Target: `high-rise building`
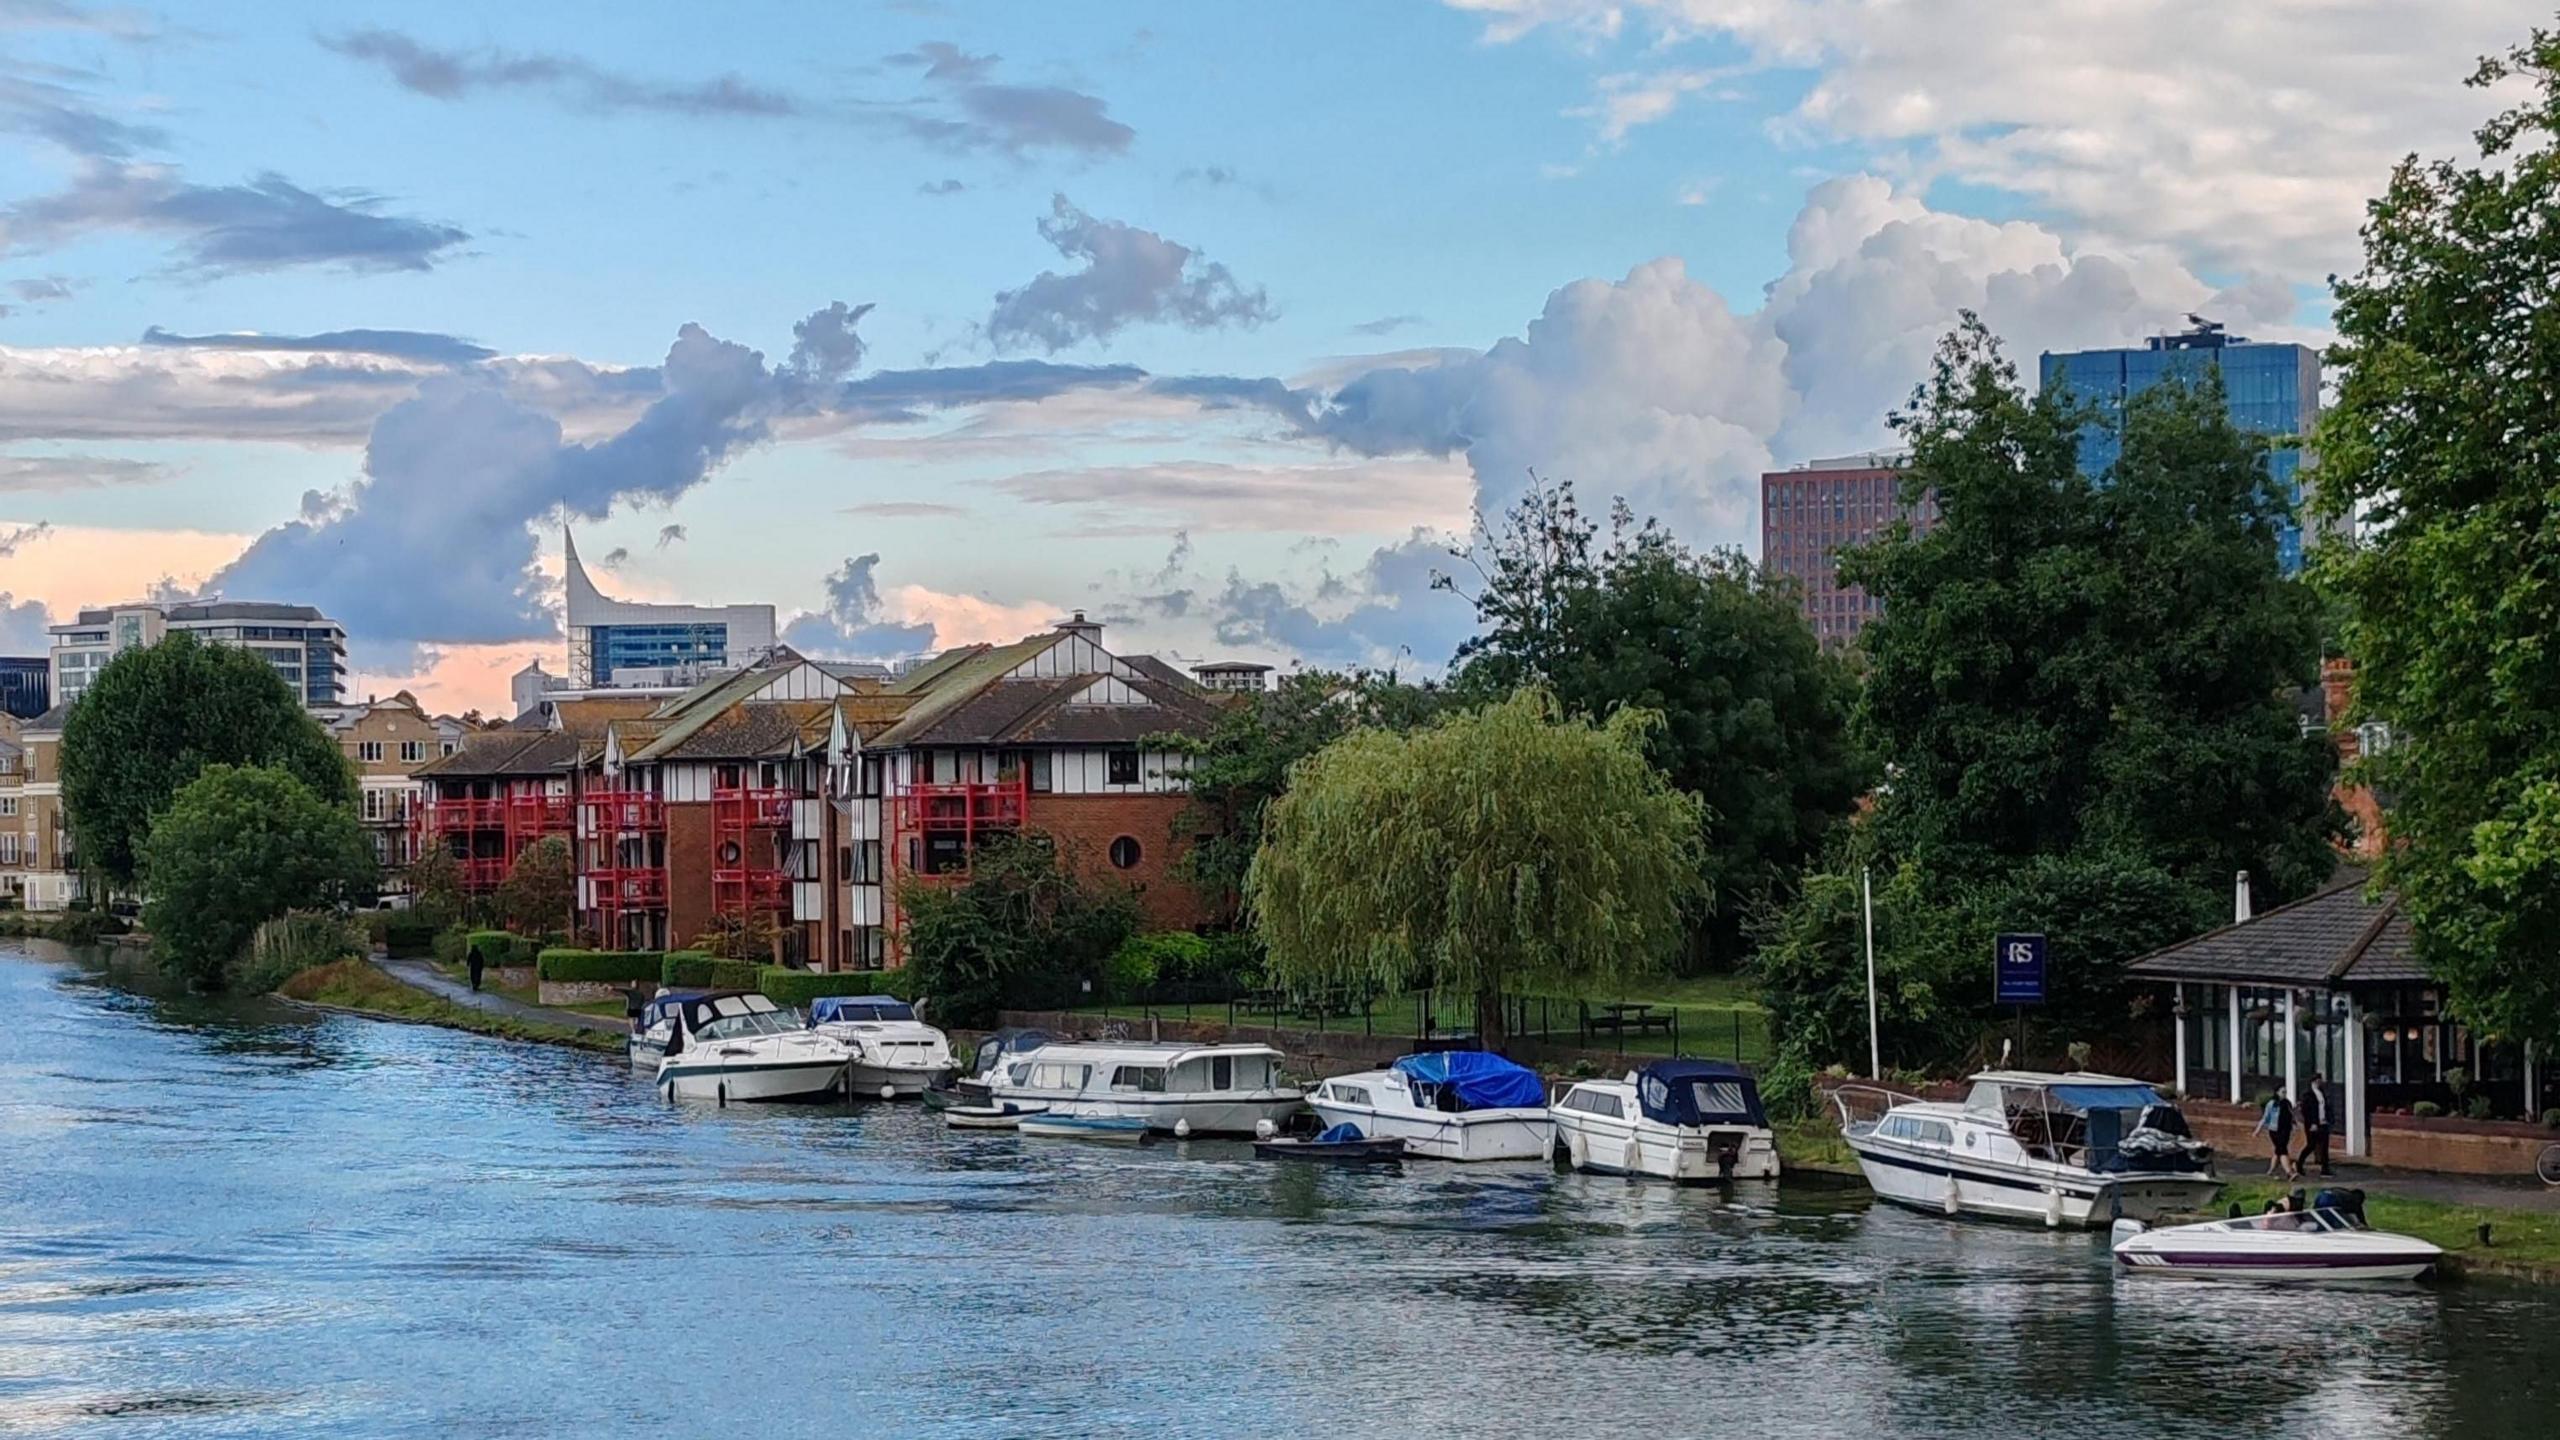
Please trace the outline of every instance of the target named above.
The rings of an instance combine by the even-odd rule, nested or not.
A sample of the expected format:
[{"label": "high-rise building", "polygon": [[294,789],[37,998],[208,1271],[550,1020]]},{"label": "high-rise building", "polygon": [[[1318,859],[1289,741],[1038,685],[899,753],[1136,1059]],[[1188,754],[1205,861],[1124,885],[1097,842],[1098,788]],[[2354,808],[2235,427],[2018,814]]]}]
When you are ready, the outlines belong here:
[{"label": "high-rise building", "polygon": [[1791,470],[1767,473],[1762,478],[1762,566],[1766,571],[1798,581],[1803,615],[1825,645],[1844,645],[1855,639],[1880,606],[1857,586],[1840,584],[1836,571],[1839,550],[1871,541],[1892,521],[1907,520],[1923,532],[1936,520],[1935,501],[1925,496],[1916,504],[1904,504],[1899,494],[1901,456],[1886,453],[1810,461]]},{"label": "high-rise building", "polygon": [[[2085,428],[2080,438],[2080,465],[2091,476],[2103,476],[2121,454],[2121,419],[2129,399],[2170,376],[2194,381],[2219,368],[2230,417],[2238,429],[2262,436],[2298,438],[2306,434],[2320,413],[2321,363],[2317,350],[2296,344],[2255,342],[2227,333],[2221,325],[2190,315],[2191,330],[2151,337],[2143,347],[2042,354],[2039,383],[2048,390],[2057,386],[2099,411],[2099,421]],[[2269,454],[2270,475],[2300,505],[2307,454],[2298,444],[2276,446]],[[2279,561],[2286,574],[2300,571],[2302,560],[2302,530],[2294,522],[2279,533]]]},{"label": "high-rise building", "polygon": [[269,662],[309,707],[332,706],[343,703],[346,652],[344,628],[311,606],[218,600],[171,604],[141,603],[81,610],[73,621],[49,627],[53,639],[50,663],[53,699],[58,704],[76,699],[111,660],[125,650],[156,643],[170,633],[187,632],[206,643],[249,650]]},{"label": "high-rise building", "polygon": [[699,606],[621,601],[602,595],[586,574],[572,539],[564,530],[568,645],[568,689],[687,687],[707,674],[751,664],[772,649],[777,639],[775,607],[768,605]]},{"label": "high-rise building", "polygon": [[20,656],[0,656],[0,714],[23,720],[37,718],[51,705],[50,663],[47,656]]}]

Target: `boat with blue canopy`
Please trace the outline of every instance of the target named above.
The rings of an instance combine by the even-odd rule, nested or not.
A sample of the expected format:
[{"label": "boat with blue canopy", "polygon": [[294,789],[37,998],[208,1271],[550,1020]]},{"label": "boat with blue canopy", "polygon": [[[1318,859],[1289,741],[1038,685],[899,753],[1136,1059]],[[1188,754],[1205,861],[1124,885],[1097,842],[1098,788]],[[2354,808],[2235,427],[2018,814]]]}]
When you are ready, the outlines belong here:
[{"label": "boat with blue canopy", "polygon": [[887,1099],[919,1095],[951,1070],[954,1061],[948,1038],[943,1031],[923,1023],[910,1003],[885,995],[819,997],[810,1003],[811,1027],[819,1034],[835,1040],[851,1053],[850,1094]]},{"label": "boat with blue canopy", "polygon": [[631,1018],[626,1050],[635,1073],[655,1077],[680,1014],[688,1003],[708,998],[716,992],[697,989],[661,989],[643,1004],[638,1013]]},{"label": "boat with blue canopy", "polygon": [[1552,1107],[1557,1147],[1576,1169],[1699,1182],[1778,1178],[1781,1163],[1754,1078],[1744,1067],[1721,1061],[1674,1058],[1653,1063],[1622,1077],[1576,1082]]},{"label": "boat with blue canopy", "polygon": [[1391,1164],[1405,1157],[1407,1143],[1398,1137],[1370,1138],[1354,1123],[1334,1124],[1312,1138],[1259,1138],[1254,1141],[1254,1152],[1262,1158],[1308,1160],[1337,1164]]},{"label": "boat with blue canopy", "polygon": [[1311,1092],[1307,1101],[1328,1126],[1354,1125],[1371,1138],[1401,1140],[1406,1155],[1462,1161],[1543,1159],[1553,1142],[1553,1124],[1546,1105],[1546,1084],[1534,1071],[1485,1051],[1451,1050],[1417,1053],[1396,1059],[1388,1068],[1329,1078]]},{"label": "boat with blue canopy", "polygon": [[2165,1213],[2200,1210],[2220,1191],[2211,1148],[2195,1138],[2178,1108],[2142,1080],[2081,1072],[1988,1071],[1973,1076],[1963,1102],[1929,1101],[1868,1087],[1844,1086],[1832,1092],[1846,1139],[1877,1197],[1917,1208],[2078,1227],[2103,1226],[2120,1217],[2149,1222]]}]

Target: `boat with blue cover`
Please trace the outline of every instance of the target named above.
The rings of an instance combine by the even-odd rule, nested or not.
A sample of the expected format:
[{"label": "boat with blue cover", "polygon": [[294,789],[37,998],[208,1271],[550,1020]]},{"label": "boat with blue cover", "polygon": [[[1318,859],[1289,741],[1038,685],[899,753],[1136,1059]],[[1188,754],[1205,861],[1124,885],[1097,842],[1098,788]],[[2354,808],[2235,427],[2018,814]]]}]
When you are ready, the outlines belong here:
[{"label": "boat with blue cover", "polygon": [[1574,1083],[1552,1106],[1557,1146],[1576,1169],[1700,1182],[1779,1178],[1780,1162],[1754,1078],[1744,1068],[1727,1062],[1676,1058],[1655,1062],[1616,1080],[1590,1080]]},{"label": "boat with blue cover", "polygon": [[1343,1123],[1333,1125],[1312,1138],[1258,1138],[1254,1143],[1255,1154],[1264,1158],[1308,1160],[1336,1164],[1372,1164],[1401,1162],[1407,1152],[1407,1141],[1397,1137],[1371,1138],[1364,1135],[1357,1124]]},{"label": "boat with blue cover", "polygon": [[850,1093],[891,1098],[920,1095],[954,1064],[948,1037],[938,1029],[923,1023],[909,1003],[887,995],[821,997],[810,1001],[811,1028],[842,1045],[850,1052]]},{"label": "boat with blue cover", "polygon": [[1933,1102],[1864,1087],[1842,1087],[1833,1093],[1844,1135],[1877,1197],[1916,1208],[2078,1227],[2105,1226],[2118,1217],[2151,1222],[2166,1213],[2201,1211],[2220,1189],[2211,1148],[2194,1138],[2181,1112],[2145,1082],[2104,1074],[1992,1071],[1975,1075],[1963,1102]]},{"label": "boat with blue cover", "polygon": [[1384,1069],[1332,1077],[1314,1089],[1307,1101],[1328,1126],[1355,1125],[1366,1137],[1401,1140],[1408,1155],[1462,1161],[1540,1159],[1550,1152],[1554,1131],[1544,1082],[1534,1072],[1490,1052],[1453,1050],[1406,1055]]}]

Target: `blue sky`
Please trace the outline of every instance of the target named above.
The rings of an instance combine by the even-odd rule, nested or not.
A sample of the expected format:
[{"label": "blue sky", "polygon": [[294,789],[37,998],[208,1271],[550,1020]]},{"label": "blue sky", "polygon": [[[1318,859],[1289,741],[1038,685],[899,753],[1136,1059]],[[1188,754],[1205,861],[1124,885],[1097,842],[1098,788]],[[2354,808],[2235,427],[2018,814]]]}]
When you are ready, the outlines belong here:
[{"label": "blue sky", "polygon": [[[2488,102],[2459,88],[2471,56],[2522,36],[2533,6],[2454,0],[2414,46],[2388,6],[1908,6],[1888,0],[1503,0],[1363,5],[79,6],[64,0],[0,1],[0,643],[26,646],[49,615],[166,585],[314,600],[349,619],[368,676],[486,705],[514,662],[555,652],[544,591],[564,500],[605,586],[648,597],[772,601],[842,651],[996,638],[1073,604],[1111,615],[1121,647],[1333,663],[1439,664],[1466,622],[1426,580],[1473,504],[1499,508],[1530,466],[1661,514],[1697,544],[1755,545],[1758,470],[1883,440],[1883,417],[1961,306],[1982,309],[2022,353],[2130,340],[2201,306],[2266,336],[2318,338],[2324,274],[2352,265],[2356,207],[2403,149],[2453,150]],[[793,363],[794,324],[841,300],[857,340]],[[148,330],[212,343],[141,345]]]}]

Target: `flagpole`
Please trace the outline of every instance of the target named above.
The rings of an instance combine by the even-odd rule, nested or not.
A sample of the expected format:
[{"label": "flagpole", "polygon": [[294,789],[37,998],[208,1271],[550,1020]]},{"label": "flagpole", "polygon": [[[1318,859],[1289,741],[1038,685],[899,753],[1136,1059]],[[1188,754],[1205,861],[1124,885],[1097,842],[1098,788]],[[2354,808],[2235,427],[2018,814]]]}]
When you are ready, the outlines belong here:
[{"label": "flagpole", "polygon": [[1875,963],[1875,951],[1871,873],[1868,867],[1862,866],[1861,876],[1864,917],[1867,993],[1870,1040],[1870,1078],[1881,1080],[1881,1072]]}]

